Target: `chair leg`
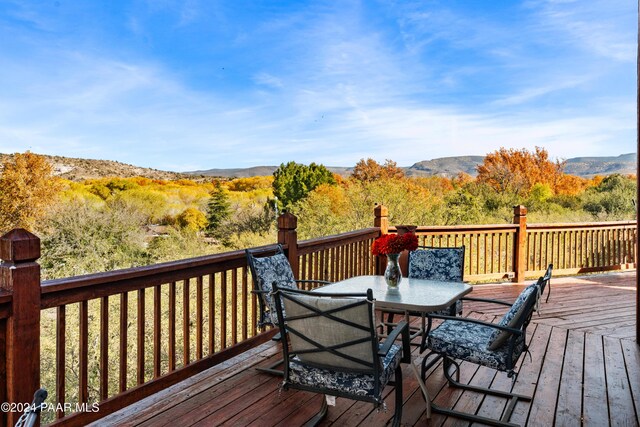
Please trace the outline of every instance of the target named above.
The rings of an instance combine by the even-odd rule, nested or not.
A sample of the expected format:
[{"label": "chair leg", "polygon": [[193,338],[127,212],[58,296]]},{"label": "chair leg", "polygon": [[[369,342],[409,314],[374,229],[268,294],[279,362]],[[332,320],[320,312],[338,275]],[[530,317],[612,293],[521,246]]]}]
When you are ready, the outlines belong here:
[{"label": "chair leg", "polygon": [[491,389],[483,387],[469,385],[460,383],[458,377],[457,381],[452,378],[448,368],[453,364],[457,366],[456,371],[459,377],[459,365],[455,362],[448,358],[444,357],[443,365],[445,365],[444,374],[450,385],[465,390],[507,398],[509,399],[507,407],[501,419],[500,420],[483,417],[477,415],[456,411],[431,404],[433,412],[464,419],[471,421],[494,426],[509,427],[517,426],[518,425],[508,422],[514,409],[516,404],[519,400],[524,401],[531,401],[532,397],[509,392]]},{"label": "chair leg", "polygon": [[306,423],[303,425],[306,427],[313,427],[319,424],[326,416],[328,412],[328,406],[326,398],[323,394],[322,405],[318,413]]},{"label": "chair leg", "polygon": [[551,285],[550,280],[547,284],[548,290],[547,296],[545,302],[546,304],[548,301],[550,296],[551,290]]},{"label": "chair leg", "polygon": [[456,378],[454,382],[459,382],[460,380],[460,367],[458,363],[452,359],[448,358],[444,358],[443,363],[443,370],[445,371],[445,375],[447,379],[450,379],[450,376],[449,371],[451,366],[455,367]]},{"label": "chair leg", "polygon": [[[425,382],[426,380],[426,372],[440,360],[441,356],[440,354],[434,352],[430,352],[423,358],[422,362],[421,371],[421,377]],[[435,356],[435,358],[429,362],[428,361],[428,360],[430,356]]]},{"label": "chair leg", "polygon": [[394,383],[395,391],[395,408],[394,417],[392,425],[394,427],[399,427],[401,423],[402,415],[403,404],[402,377],[402,372],[401,367],[399,364],[395,371]]},{"label": "chair leg", "polygon": [[279,369],[274,369],[278,366],[283,364],[284,360],[283,359],[279,359],[279,360],[270,365],[266,367],[256,367],[257,371],[273,375],[284,376],[284,371]]}]

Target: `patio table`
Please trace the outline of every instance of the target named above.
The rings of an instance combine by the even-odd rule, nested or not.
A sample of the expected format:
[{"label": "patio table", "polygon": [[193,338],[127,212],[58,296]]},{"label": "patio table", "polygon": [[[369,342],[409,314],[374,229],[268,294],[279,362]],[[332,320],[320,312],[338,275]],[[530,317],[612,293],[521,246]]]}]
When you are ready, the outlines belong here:
[{"label": "patio table", "polygon": [[[462,282],[450,282],[410,278],[403,278],[397,288],[392,288],[387,285],[383,276],[358,276],[333,283],[313,290],[320,293],[361,293],[372,288],[376,309],[387,309],[403,311],[408,321],[410,312],[428,312],[440,310],[447,308],[457,300],[471,292],[474,287]],[[411,362],[411,368],[426,399],[427,417],[431,416],[431,402],[424,382],[417,370],[415,364]]]}]

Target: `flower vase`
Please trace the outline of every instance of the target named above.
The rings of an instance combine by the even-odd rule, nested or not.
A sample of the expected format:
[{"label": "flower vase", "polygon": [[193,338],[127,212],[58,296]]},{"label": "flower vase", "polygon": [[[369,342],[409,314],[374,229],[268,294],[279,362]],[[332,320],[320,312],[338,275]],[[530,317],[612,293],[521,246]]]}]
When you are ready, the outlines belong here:
[{"label": "flower vase", "polygon": [[398,261],[400,254],[398,253],[393,253],[391,254],[387,254],[387,263],[384,275],[385,280],[388,286],[394,288],[398,286],[402,278],[402,273]]}]

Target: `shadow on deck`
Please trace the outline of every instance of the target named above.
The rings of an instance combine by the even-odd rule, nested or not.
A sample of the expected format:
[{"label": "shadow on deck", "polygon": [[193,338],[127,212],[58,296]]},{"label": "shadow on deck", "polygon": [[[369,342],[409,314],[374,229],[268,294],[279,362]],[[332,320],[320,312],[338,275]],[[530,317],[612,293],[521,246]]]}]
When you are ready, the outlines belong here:
[{"label": "shadow on deck", "polygon": [[[530,426],[574,425],[605,426],[639,426],[640,396],[640,348],[635,341],[635,272],[626,272],[552,279],[551,296],[547,304],[541,299],[540,312],[534,316],[528,329],[531,355],[521,357],[519,375],[514,383],[503,373],[466,363],[461,363],[461,381],[534,396],[532,402],[518,402],[510,422]],[[257,372],[253,367],[268,365],[281,356],[278,343],[268,342],[100,420],[94,425],[159,426],[165,425],[294,426],[303,424],[320,408],[322,396],[298,391],[279,391],[280,378]],[[458,391],[447,386],[439,365],[428,374],[427,385],[430,394],[437,404],[498,419],[507,404],[505,399]],[[390,393],[386,399],[387,412],[375,410],[371,404],[338,398],[322,425],[350,426],[363,425],[383,426],[393,417],[393,397]],[[403,368],[404,403],[402,424],[409,426],[440,426],[469,425],[466,421],[435,415],[430,420],[426,418],[424,401],[410,369]],[[475,285],[473,296],[514,300],[524,286],[508,284]],[[490,319],[503,313],[480,303],[467,303],[464,315]],[[417,347],[414,351],[414,363],[418,363],[419,355]],[[385,392],[394,393],[390,386]]]}]

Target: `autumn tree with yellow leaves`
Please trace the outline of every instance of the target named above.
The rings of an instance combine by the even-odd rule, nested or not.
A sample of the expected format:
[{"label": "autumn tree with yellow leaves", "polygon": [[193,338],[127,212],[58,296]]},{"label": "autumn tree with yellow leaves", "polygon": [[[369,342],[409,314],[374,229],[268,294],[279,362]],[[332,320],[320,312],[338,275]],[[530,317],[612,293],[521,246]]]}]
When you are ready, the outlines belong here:
[{"label": "autumn tree with yellow leaves", "polygon": [[45,157],[27,151],[23,154],[17,153],[3,163],[0,178],[0,231],[6,232],[14,228],[24,228],[31,231],[37,228],[38,221],[43,218],[61,187],[61,183],[53,174],[53,168]]}]

